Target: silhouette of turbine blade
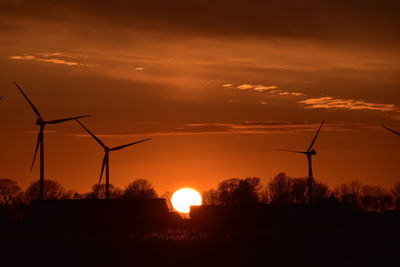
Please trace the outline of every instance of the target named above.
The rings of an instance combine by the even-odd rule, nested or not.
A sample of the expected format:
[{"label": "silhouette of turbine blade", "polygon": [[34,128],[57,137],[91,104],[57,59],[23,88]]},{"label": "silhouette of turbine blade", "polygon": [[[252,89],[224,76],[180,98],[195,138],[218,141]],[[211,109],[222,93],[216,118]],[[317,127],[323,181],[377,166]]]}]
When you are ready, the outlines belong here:
[{"label": "silhouette of turbine blade", "polygon": [[89,115],[85,115],[81,116],[71,117],[67,118],[54,120],[48,121],[45,122],[48,124],[56,124],[71,120],[87,117],[91,116]]},{"label": "silhouette of turbine blade", "polygon": [[306,154],[307,152],[300,151],[288,150],[284,150],[278,149],[280,150],[276,150],[279,151],[290,152],[297,153]]},{"label": "silhouette of turbine blade", "polygon": [[36,146],[33,159],[31,166],[31,170],[33,169],[35,161],[37,154],[40,144],[42,141],[43,136],[44,132],[44,128],[42,126],[39,131],[37,140],[36,145]]},{"label": "silhouette of turbine blade", "polygon": [[27,96],[16,82],[14,82],[15,85],[19,90],[30,105],[31,106],[33,110],[36,114],[39,119],[43,120],[43,119],[39,111],[38,110],[33,104]]},{"label": "silhouette of turbine blade", "polygon": [[105,144],[96,136],[87,128],[77,119],[76,120],[90,135],[104,148],[106,148]]},{"label": "silhouette of turbine blade", "polygon": [[152,139],[153,138],[149,138],[145,139],[131,143],[115,147],[111,148],[110,151],[114,151],[122,149],[126,147],[130,146],[143,142],[147,141]]},{"label": "silhouette of turbine blade", "polygon": [[382,126],[382,127],[391,132],[396,133],[394,134],[400,135],[400,132],[398,132],[392,129],[385,126]]},{"label": "silhouette of turbine blade", "polygon": [[316,134],[313,139],[310,145],[307,150],[308,153],[312,148],[316,140],[323,125],[325,121],[325,118],[321,123],[321,124],[316,133]]},{"label": "silhouette of turbine blade", "polygon": [[101,183],[102,178],[104,171],[106,163],[108,159],[108,154],[104,154],[106,155],[103,158],[103,160],[101,170],[98,186],[96,192],[96,199],[98,196],[99,190]]}]

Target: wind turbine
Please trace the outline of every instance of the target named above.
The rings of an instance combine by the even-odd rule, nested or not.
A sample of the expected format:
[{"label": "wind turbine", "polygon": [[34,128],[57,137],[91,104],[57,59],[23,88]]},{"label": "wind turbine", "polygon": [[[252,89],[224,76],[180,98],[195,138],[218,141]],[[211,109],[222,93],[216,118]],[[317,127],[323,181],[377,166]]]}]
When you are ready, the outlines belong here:
[{"label": "wind turbine", "polygon": [[388,130],[389,131],[394,133],[395,134],[400,135],[400,132],[398,132],[383,125],[382,127]]},{"label": "wind turbine", "polygon": [[14,83],[19,90],[22,94],[33,110],[37,117],[36,123],[39,127],[39,131],[33,160],[32,162],[31,169],[32,170],[34,165],[37,153],[40,146],[40,185],[39,200],[43,200],[45,196],[44,171],[44,129],[47,124],[58,124],[67,121],[75,119],[82,118],[90,116],[90,115],[79,116],[60,119],[55,120],[45,121],[41,115],[38,110],[33,104],[21,88],[17,83]]},{"label": "wind turbine", "polygon": [[305,151],[284,150],[279,150],[281,151],[292,152],[296,153],[305,154],[307,158],[308,164],[308,171],[307,192],[307,199],[310,204],[312,201],[313,191],[314,181],[312,167],[312,156],[314,156],[317,154],[313,146],[315,143],[321,129],[325,121],[325,118],[321,123],[314,137],[307,150]]},{"label": "wind turbine", "polygon": [[104,170],[105,168],[106,176],[106,193],[105,198],[108,199],[110,198],[109,185],[109,153],[112,151],[116,151],[136,144],[147,141],[152,139],[153,138],[149,138],[119,146],[113,147],[111,148],[107,146],[95,135],[87,128],[77,119],[75,120],[87,131],[104,150],[104,155],[102,163],[101,171],[98,185],[96,193],[96,198],[97,198]]}]

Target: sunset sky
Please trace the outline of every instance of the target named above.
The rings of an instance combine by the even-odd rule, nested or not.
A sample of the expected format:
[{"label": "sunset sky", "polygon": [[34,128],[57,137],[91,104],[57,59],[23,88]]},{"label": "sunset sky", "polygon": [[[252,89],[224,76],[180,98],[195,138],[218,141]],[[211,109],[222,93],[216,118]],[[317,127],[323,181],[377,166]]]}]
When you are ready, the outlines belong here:
[{"label": "sunset sky", "polygon": [[[0,178],[16,179],[24,189],[39,176],[39,165],[30,171],[36,138],[35,114],[12,83],[18,82],[47,120],[79,115],[93,114],[81,121],[107,144],[115,146],[151,137],[151,141],[111,153],[110,161],[111,183],[122,188],[136,177],[149,179],[160,194],[182,187],[192,187],[201,191],[214,187],[224,178],[258,176],[265,182],[281,171],[293,177],[304,177],[308,174],[305,156],[276,151],[280,149],[306,150],[322,118],[328,119],[315,146],[318,154],[314,159],[315,178],[332,186],[353,180],[390,187],[399,180],[400,137],[383,129],[381,124],[400,131],[400,1],[327,0],[233,1],[190,1],[186,0],[154,1],[125,1],[9,0],[0,2],[0,95],[5,96],[0,102]],[[46,157],[46,177],[60,182],[68,189],[86,192],[98,181],[103,149],[74,121],[46,127],[45,143]]]}]

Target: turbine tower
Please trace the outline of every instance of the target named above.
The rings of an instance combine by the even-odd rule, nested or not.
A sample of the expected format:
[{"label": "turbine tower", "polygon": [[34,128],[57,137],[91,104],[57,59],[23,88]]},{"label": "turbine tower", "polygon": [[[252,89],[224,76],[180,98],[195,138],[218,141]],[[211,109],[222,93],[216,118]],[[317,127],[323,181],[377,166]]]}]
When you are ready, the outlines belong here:
[{"label": "turbine tower", "polygon": [[385,126],[382,126],[382,127],[391,132],[395,134],[400,135],[400,132],[398,132]]},{"label": "turbine tower", "polygon": [[147,141],[152,139],[153,138],[149,138],[119,146],[113,147],[111,148],[107,146],[95,135],[87,128],[77,119],[75,120],[87,131],[104,150],[104,155],[102,163],[101,171],[98,185],[96,193],[96,199],[98,196],[99,190],[101,183],[101,181],[103,174],[105,168],[106,182],[106,191],[105,198],[108,199],[110,198],[109,184],[109,153],[112,151],[116,151],[136,144]]},{"label": "turbine tower", "polygon": [[44,169],[45,171],[44,162],[44,129],[47,124],[58,124],[67,121],[75,119],[82,118],[90,116],[90,115],[79,116],[60,119],[55,120],[45,121],[38,110],[33,104],[18,84],[14,83],[15,85],[22,94],[33,110],[37,117],[36,123],[39,127],[39,131],[36,146],[32,163],[31,170],[32,170],[34,165],[37,153],[40,146],[40,178],[39,199],[42,200],[45,198],[45,186],[44,179],[45,181]]},{"label": "turbine tower", "polygon": [[313,176],[312,165],[312,156],[314,156],[317,154],[315,150],[313,147],[315,143],[321,129],[325,121],[325,118],[321,123],[314,137],[307,150],[305,151],[284,150],[279,150],[281,151],[292,152],[296,153],[305,154],[307,158],[308,164],[308,170],[307,191],[307,199],[308,203],[312,203],[313,195],[314,180]]}]

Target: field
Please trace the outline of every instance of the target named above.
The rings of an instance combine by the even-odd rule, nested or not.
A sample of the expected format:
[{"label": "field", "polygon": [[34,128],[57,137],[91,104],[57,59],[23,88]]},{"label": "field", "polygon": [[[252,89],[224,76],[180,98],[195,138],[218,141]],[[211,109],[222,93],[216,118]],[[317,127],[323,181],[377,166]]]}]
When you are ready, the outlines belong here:
[{"label": "field", "polygon": [[43,235],[32,230],[27,231],[23,224],[10,226],[6,232],[2,227],[1,258],[0,266],[322,266],[391,266],[398,261],[398,252],[400,248],[400,232],[394,220],[389,223],[380,216],[369,216],[360,221],[343,222],[339,225],[317,224],[307,226],[300,222],[292,222],[276,226],[272,228],[216,230],[207,230],[192,229],[190,222],[186,220],[184,229],[169,229],[161,232],[131,233],[120,236],[105,236],[73,235],[67,236],[60,234]]}]

